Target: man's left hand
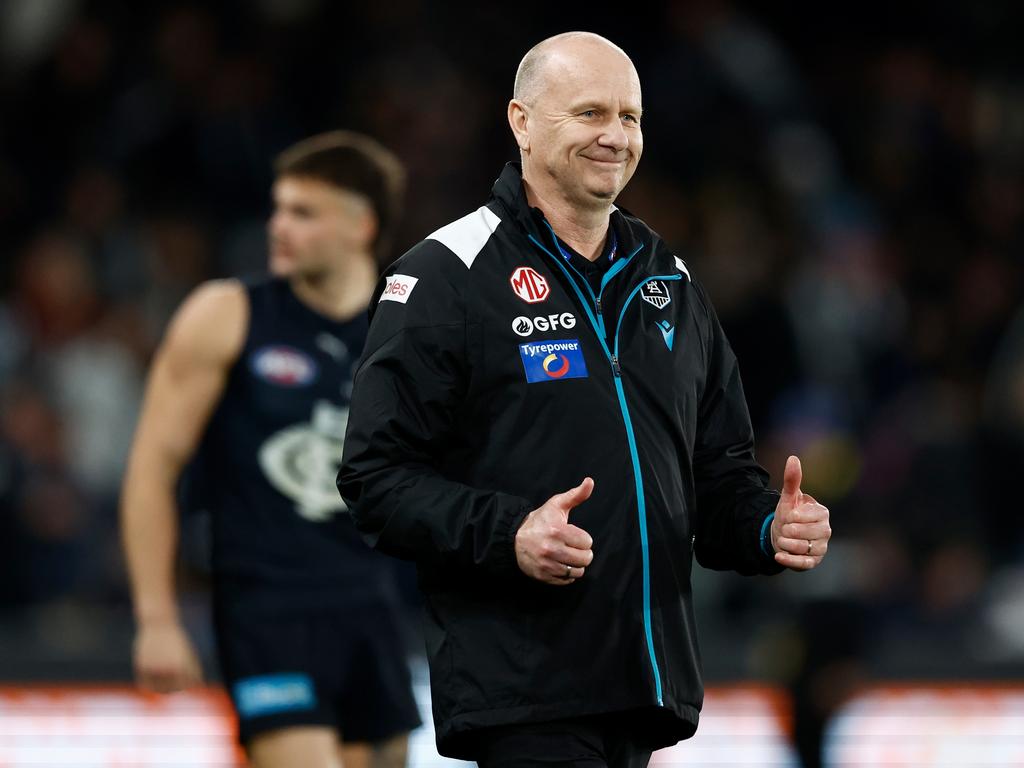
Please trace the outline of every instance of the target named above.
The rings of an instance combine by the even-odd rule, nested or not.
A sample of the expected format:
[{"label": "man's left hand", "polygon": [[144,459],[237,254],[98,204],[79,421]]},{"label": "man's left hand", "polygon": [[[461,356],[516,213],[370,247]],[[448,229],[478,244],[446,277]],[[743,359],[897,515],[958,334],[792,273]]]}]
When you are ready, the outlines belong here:
[{"label": "man's left hand", "polygon": [[790,456],[785,467],[783,490],[771,526],[771,537],[776,562],[790,569],[801,571],[809,570],[819,565],[827,552],[831,531],[829,520],[829,510],[809,495],[801,492],[800,487],[802,476],[800,460],[795,456]]}]

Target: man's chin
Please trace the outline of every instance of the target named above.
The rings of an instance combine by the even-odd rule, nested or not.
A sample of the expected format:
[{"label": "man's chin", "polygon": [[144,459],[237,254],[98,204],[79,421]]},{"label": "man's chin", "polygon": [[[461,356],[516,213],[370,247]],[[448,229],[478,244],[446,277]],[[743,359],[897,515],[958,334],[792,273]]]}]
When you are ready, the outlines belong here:
[{"label": "man's chin", "polygon": [[611,204],[617,197],[622,188],[617,184],[593,184],[586,187],[586,192],[588,197],[596,202],[604,204]]},{"label": "man's chin", "polygon": [[625,185],[625,181],[618,173],[603,175],[601,177],[589,179],[589,183],[585,184],[585,189],[588,195],[594,199],[609,203],[613,202]]}]

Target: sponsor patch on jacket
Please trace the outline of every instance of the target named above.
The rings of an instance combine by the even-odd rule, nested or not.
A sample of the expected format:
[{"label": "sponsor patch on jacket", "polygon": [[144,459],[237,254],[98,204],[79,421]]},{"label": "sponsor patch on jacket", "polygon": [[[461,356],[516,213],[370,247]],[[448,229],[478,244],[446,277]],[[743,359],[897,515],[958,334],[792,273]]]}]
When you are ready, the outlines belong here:
[{"label": "sponsor patch on jacket", "polygon": [[419,278],[398,274],[394,274],[387,277],[385,287],[379,299],[378,303],[385,301],[395,301],[403,304],[407,302]]},{"label": "sponsor patch on jacket", "polygon": [[513,273],[510,279],[513,290],[519,298],[530,304],[542,302],[549,296],[550,289],[546,280],[541,274],[531,267],[518,267]]},{"label": "sponsor patch on jacket", "polygon": [[653,280],[644,284],[641,293],[643,300],[651,304],[659,309],[663,309],[670,303],[671,299],[666,283],[657,280]]},{"label": "sponsor patch on jacket", "polygon": [[576,317],[570,313],[565,313],[534,317],[518,316],[512,322],[512,330],[521,337],[528,337],[535,331],[543,332],[560,328],[571,329],[576,326]]},{"label": "sponsor patch on jacket", "polygon": [[666,320],[662,320],[655,323],[661,332],[665,343],[669,351],[671,351],[673,346],[675,328]]},{"label": "sponsor patch on jacket", "polygon": [[257,376],[275,385],[286,387],[298,387],[310,385],[317,376],[317,364],[310,356],[299,350],[285,345],[276,345],[259,348],[250,356],[250,367]]},{"label": "sponsor patch on jacket", "polygon": [[527,382],[532,383],[562,379],[583,378],[588,376],[582,349],[578,339],[527,342],[519,347]]},{"label": "sponsor patch on jacket", "polygon": [[244,678],[236,683],[233,688],[233,696],[239,715],[243,719],[287,712],[313,710],[316,706],[316,697],[312,682],[308,675],[300,673],[285,673]]}]

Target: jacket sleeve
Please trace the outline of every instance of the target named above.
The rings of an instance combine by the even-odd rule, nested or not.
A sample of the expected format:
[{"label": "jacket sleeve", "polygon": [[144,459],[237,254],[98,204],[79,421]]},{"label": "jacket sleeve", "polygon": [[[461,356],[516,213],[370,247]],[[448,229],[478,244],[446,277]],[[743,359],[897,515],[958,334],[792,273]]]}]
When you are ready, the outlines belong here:
[{"label": "jacket sleeve", "polygon": [[[459,407],[467,394],[471,371],[467,353],[467,316],[460,284],[465,285],[467,268],[441,244],[426,240],[395,263],[378,286],[371,308],[372,315],[366,348],[354,381],[342,463],[337,484],[357,528],[371,546],[391,555],[433,565],[476,567],[500,576],[519,573],[514,553],[514,537],[525,516],[536,506],[528,500],[496,491],[471,487],[443,475],[440,459],[456,438]],[[391,276],[407,288],[397,301],[384,296]]]},{"label": "jacket sleeve", "polygon": [[767,488],[768,473],[756,463],[754,456],[754,437],[736,358],[725,336],[715,312],[702,287],[695,283],[694,287],[703,303],[706,313],[705,345],[707,365],[705,384],[699,407],[693,466],[697,505],[694,548],[696,558],[702,566],[717,570],[734,570],[745,575],[778,573],[784,569],[774,561],[770,540],[765,548],[762,537],[779,500],[779,493]]}]

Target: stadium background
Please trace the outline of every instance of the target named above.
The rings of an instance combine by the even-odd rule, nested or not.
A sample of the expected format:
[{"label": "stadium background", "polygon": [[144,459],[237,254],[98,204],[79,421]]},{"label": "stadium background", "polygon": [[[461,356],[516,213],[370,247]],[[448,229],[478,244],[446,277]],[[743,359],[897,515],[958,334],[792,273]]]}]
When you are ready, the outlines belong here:
[{"label": "stadium background", "polygon": [[[620,202],[658,228],[708,287],[739,357],[758,438],[758,456],[778,484],[787,453],[802,455],[807,489],[830,506],[835,533],[828,558],[814,575],[752,580],[698,570],[695,585],[708,684],[765,683],[787,693],[796,741],[809,753],[834,710],[863,687],[881,683],[1020,681],[1024,672],[1024,541],[1017,488],[1024,469],[1024,97],[1019,40],[1024,8],[1016,3],[768,3],[715,0],[620,4],[598,14],[596,5],[262,0],[214,3],[6,0],[0,7],[0,676],[3,685],[127,682],[132,628],[116,525],[116,497],[147,363],[169,315],[190,288],[205,278],[257,271],[263,265],[271,156],[304,135],[338,126],[370,132],[396,151],[410,171],[410,189],[396,253],[478,204],[514,148],[503,116],[517,62],[528,47],[551,33],[580,28],[608,35],[634,57],[644,88],[645,159]],[[204,526],[201,518],[186,520],[184,600],[187,620],[210,660],[203,570]]]}]

